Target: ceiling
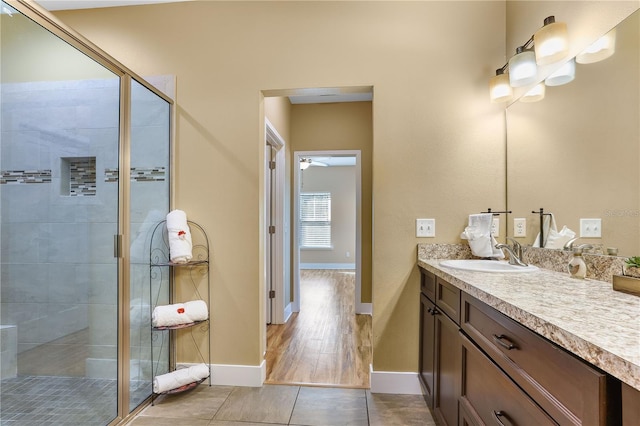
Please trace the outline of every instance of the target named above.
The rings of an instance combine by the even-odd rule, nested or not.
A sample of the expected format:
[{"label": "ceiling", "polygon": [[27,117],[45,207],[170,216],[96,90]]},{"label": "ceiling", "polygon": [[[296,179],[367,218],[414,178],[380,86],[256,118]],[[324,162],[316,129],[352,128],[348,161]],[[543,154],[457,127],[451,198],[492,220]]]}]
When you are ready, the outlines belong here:
[{"label": "ceiling", "polygon": [[191,1],[189,0],[37,0],[35,1],[49,11],[96,8],[141,5],[145,5],[157,3],[168,3],[186,1]]}]

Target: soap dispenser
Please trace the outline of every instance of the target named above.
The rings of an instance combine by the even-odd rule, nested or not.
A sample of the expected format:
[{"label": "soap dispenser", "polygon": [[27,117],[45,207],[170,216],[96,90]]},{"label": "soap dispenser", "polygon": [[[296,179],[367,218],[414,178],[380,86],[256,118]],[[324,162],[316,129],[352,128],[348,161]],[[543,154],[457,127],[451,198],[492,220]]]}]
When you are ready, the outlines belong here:
[{"label": "soap dispenser", "polygon": [[592,248],[592,245],[584,244],[573,248],[573,255],[568,265],[568,270],[572,278],[583,279],[586,277],[587,267],[582,256],[583,250]]}]

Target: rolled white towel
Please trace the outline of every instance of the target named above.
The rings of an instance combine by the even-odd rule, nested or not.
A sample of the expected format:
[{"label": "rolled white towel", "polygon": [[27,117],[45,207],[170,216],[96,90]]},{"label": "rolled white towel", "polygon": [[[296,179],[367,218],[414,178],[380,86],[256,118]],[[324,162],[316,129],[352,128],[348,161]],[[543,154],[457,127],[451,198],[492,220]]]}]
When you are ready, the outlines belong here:
[{"label": "rolled white towel", "polygon": [[185,212],[181,210],[173,210],[166,216],[166,223],[168,235],[169,245],[170,260],[175,263],[188,263],[192,258],[192,240],[190,230]]},{"label": "rolled white towel", "polygon": [[163,305],[155,307],[152,314],[152,325],[155,327],[167,327],[188,324],[198,321],[202,321],[208,319],[208,311],[206,302],[202,300],[188,301],[190,302],[167,305]]},{"label": "rolled white towel", "polygon": [[204,363],[177,370],[161,375],[156,376],[153,381],[153,389],[154,393],[161,393],[169,391],[194,382],[197,382],[208,377],[209,375],[209,368]]}]

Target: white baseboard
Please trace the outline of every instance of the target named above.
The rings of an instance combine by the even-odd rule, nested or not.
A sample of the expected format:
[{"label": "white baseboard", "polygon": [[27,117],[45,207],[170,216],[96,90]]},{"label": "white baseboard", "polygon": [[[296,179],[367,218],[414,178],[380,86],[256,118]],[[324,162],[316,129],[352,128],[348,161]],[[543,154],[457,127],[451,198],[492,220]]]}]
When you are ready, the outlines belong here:
[{"label": "white baseboard", "polygon": [[292,314],[293,312],[293,305],[292,303],[288,303],[285,308],[284,313],[284,323],[286,323]]},{"label": "white baseboard", "polygon": [[307,269],[320,269],[318,270],[327,269],[333,269],[331,270],[340,269],[354,269],[355,271],[356,267],[355,263],[300,263],[300,270]]},{"label": "white baseboard", "polygon": [[[260,366],[231,365],[211,364],[211,385],[233,386],[256,387],[261,387],[266,379],[266,362],[264,359]],[[195,364],[185,363],[179,363],[180,367],[186,367]]]},{"label": "white baseboard", "polygon": [[356,314],[365,314],[372,315],[372,303],[357,303],[356,308]]},{"label": "white baseboard", "polygon": [[417,373],[403,372],[393,372],[373,371],[372,365],[370,365],[370,391],[373,393],[400,394],[409,394],[422,395],[422,389],[420,385]]}]

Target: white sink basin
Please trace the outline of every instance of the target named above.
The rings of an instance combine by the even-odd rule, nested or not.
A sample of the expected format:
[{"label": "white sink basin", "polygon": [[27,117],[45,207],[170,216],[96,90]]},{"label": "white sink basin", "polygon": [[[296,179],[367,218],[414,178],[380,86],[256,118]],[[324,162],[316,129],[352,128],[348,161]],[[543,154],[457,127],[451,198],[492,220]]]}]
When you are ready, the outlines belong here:
[{"label": "white sink basin", "polygon": [[524,267],[510,264],[506,261],[489,260],[481,259],[459,259],[455,260],[445,260],[438,263],[442,266],[449,267],[456,269],[481,272],[508,273],[524,273],[537,271],[539,268],[535,266],[531,265]]}]

